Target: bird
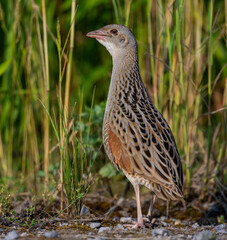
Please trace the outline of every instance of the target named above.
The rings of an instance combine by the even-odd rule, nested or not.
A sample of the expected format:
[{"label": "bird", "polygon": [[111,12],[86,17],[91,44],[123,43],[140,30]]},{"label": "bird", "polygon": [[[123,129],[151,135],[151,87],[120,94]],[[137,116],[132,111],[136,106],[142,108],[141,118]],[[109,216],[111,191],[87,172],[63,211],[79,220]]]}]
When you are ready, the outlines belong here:
[{"label": "bird", "polygon": [[117,169],[121,170],[134,187],[136,197],[137,209],[137,223],[131,226],[131,228],[141,228],[145,227],[145,220],[142,215],[140,195],[140,186],[143,185],[152,191],[152,197],[148,213],[149,219],[152,213],[153,207],[156,197],[167,201],[184,199],[183,188],[183,173],[182,164],[173,134],[167,122],[154,105],[144,85],[139,71],[137,42],[133,33],[128,27],[117,24],[111,24],[87,33],[87,37],[94,38],[107,49],[112,57],[113,65],[111,78],[102,129],[104,147],[110,161],[114,164]]}]

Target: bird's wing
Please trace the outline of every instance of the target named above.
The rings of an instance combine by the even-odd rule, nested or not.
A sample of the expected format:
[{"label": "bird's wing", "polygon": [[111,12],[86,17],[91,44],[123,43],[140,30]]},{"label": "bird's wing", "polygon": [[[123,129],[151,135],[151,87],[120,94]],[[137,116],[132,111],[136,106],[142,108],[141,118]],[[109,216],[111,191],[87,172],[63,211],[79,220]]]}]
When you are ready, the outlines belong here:
[{"label": "bird's wing", "polygon": [[153,105],[144,87],[142,88],[135,94],[138,95],[133,97],[133,91],[125,96],[128,96],[118,100],[118,107],[114,110],[112,118],[111,130],[121,142],[121,146],[123,154],[130,158],[130,170],[146,179],[150,181],[170,188],[173,186],[177,186],[182,191],[183,180],[182,165],[172,132],[163,117]]}]

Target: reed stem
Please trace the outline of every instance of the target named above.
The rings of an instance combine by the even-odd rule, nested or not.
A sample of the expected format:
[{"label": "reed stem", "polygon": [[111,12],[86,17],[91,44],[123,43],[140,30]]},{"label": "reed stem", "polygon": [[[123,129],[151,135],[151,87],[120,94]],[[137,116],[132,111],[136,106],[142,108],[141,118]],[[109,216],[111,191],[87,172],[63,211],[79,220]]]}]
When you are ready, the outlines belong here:
[{"label": "reed stem", "polygon": [[70,44],[69,57],[67,66],[66,79],[65,91],[64,106],[65,121],[67,125],[68,114],[69,108],[69,94],[71,77],[72,65],[72,59],[74,47],[74,40],[75,26],[75,22],[76,4],[76,0],[72,0],[71,13],[71,23],[70,40]]},{"label": "reed stem", "polygon": [[157,95],[158,95],[157,83],[157,79],[155,77],[155,72],[154,55],[153,47],[152,32],[151,17],[151,13],[152,7],[151,5],[152,1],[148,1],[147,12],[148,31],[148,36],[149,48],[150,54],[151,72],[153,85],[154,93],[154,102],[157,108],[159,109],[158,99]]},{"label": "reed stem", "polygon": [[[42,7],[43,23],[43,27],[44,45],[44,49],[45,69],[45,73],[46,73],[44,81],[44,97],[45,101],[44,101],[48,112],[49,110],[49,92],[50,88],[49,83],[49,69],[48,54],[48,50],[47,31],[47,26],[46,13],[45,0],[42,0]],[[49,177],[49,118],[46,112],[45,111],[45,116],[43,128],[44,128],[44,164],[45,180],[44,184],[46,191]]]},{"label": "reed stem", "polygon": [[207,156],[206,169],[206,173],[204,178],[204,182],[207,183],[208,179],[209,171],[209,167],[210,159],[212,144],[212,135],[211,116],[211,91],[212,87],[211,84],[212,74],[213,56],[213,32],[212,28],[213,14],[213,0],[211,0],[209,6],[208,20],[209,32],[209,39],[208,58],[208,113],[209,111],[208,120],[208,143]]}]

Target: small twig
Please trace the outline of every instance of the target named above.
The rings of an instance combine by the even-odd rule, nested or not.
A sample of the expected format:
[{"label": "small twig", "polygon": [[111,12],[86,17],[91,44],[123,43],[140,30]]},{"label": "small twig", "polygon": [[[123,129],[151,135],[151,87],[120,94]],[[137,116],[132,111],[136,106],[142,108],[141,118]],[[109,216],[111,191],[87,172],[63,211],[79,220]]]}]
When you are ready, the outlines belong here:
[{"label": "small twig", "polygon": [[114,211],[115,211],[117,207],[121,205],[124,200],[125,199],[121,197],[113,207],[111,207],[104,215],[106,220]]}]

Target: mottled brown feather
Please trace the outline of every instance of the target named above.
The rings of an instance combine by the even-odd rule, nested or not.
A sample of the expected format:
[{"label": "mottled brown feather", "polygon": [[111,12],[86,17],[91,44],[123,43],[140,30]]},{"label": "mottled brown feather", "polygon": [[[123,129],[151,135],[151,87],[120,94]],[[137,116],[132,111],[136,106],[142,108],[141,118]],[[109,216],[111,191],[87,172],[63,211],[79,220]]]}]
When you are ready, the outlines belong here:
[{"label": "mottled brown feather", "polygon": [[109,131],[109,144],[112,155],[114,158],[113,160],[114,162],[118,167],[119,168],[131,174],[133,173],[133,170],[130,158],[127,155],[123,149],[123,148],[122,144],[120,140],[116,135],[110,128]]}]

